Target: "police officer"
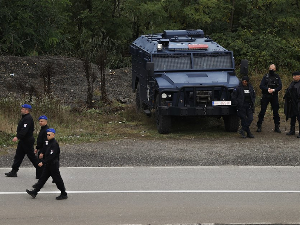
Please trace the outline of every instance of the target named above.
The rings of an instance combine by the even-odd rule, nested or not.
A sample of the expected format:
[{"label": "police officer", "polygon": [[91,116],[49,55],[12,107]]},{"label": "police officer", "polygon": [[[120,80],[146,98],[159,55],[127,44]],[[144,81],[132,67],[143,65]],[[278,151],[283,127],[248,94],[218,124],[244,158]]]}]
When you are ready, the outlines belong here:
[{"label": "police officer", "polygon": [[[47,120],[48,120],[47,116],[43,115],[41,116],[40,116],[38,120],[41,127],[41,129],[38,135],[37,140],[37,144],[34,153],[37,154],[38,163],[42,161],[43,155],[44,154],[43,149],[47,141],[47,129],[49,129],[48,125],[47,124]],[[36,179],[39,179],[42,173],[43,167],[44,166],[40,167],[38,166],[36,169]]]},{"label": "police officer", "polygon": [[280,126],[280,117],[278,112],[279,108],[278,93],[282,88],[282,83],[280,78],[278,74],[275,73],[276,69],[276,66],[272,63],[269,67],[269,73],[265,75],[261,81],[260,86],[261,91],[262,89],[261,110],[258,116],[257,128],[257,132],[261,132],[262,128],[262,124],[268,104],[270,103],[273,111],[273,118],[275,126],[274,132],[281,133]]},{"label": "police officer", "polygon": [[[243,138],[254,138],[254,137],[250,130],[250,126],[253,120],[253,115],[254,111],[256,94],[252,86],[249,82],[249,78],[248,76],[244,76],[241,81],[239,85],[234,90],[232,94],[232,98],[233,104],[237,106],[237,115],[240,117],[241,121],[241,127],[242,127],[239,132]],[[247,132],[247,137],[246,135]]]},{"label": "police officer", "polygon": [[40,166],[40,167],[44,165],[44,168],[41,176],[37,183],[33,186],[35,186],[33,190],[30,190],[26,189],[26,192],[34,198],[35,198],[38,193],[47,181],[50,176],[51,176],[56,184],[57,188],[61,191],[61,194],[55,199],[60,200],[66,199],[68,198],[64,183],[61,176],[59,169],[59,165],[60,149],[59,145],[55,139],[55,133],[56,133],[55,129],[51,128],[47,130],[47,134],[48,144],[46,148],[45,147],[45,152],[44,159],[37,165]]},{"label": "police officer", "polygon": [[[286,116],[286,119],[291,118],[290,125],[290,131],[285,135],[295,135],[295,129],[296,119],[298,120],[299,126],[299,132],[300,130],[300,73],[299,71],[292,73],[293,77],[293,80],[287,89],[284,97],[285,101],[285,105],[284,112]],[[296,138],[300,138],[300,131],[298,137]]]},{"label": "police officer", "polygon": [[34,144],[35,140],[33,136],[34,126],[34,122],[32,117],[30,114],[31,109],[32,109],[31,105],[27,104],[23,104],[21,109],[21,113],[22,117],[18,124],[17,129],[17,133],[16,137],[14,137],[12,141],[16,143],[18,140],[18,144],[11,171],[4,174],[8,177],[17,177],[17,173],[22,162],[25,156],[25,154],[36,168],[38,163],[36,156],[35,158],[34,149]]}]

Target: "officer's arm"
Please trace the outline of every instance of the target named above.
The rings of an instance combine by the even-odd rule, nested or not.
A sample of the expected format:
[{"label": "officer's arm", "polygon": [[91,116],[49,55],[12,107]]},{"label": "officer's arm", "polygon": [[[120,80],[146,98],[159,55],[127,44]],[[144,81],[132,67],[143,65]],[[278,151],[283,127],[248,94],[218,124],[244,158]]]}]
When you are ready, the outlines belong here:
[{"label": "officer's arm", "polygon": [[282,88],[282,82],[279,76],[278,77],[278,83],[279,81],[278,87],[275,88],[275,92],[279,92]]},{"label": "officer's arm", "polygon": [[253,101],[255,102],[253,102],[255,105],[256,93],[253,87],[252,86],[253,94]]},{"label": "officer's arm", "polygon": [[263,90],[267,91],[268,89],[268,85],[266,81],[266,77],[265,75],[261,81],[260,86],[259,86],[261,90]]},{"label": "officer's arm", "polygon": [[43,144],[44,141],[42,136],[41,133],[41,131],[38,136],[37,141],[36,149],[39,150],[42,148]]}]

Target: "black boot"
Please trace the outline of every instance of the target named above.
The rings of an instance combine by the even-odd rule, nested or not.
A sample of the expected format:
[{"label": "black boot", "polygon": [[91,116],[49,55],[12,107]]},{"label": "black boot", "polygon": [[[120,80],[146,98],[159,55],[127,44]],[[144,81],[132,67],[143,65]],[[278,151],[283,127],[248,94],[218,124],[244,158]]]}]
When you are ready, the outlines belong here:
[{"label": "black boot", "polygon": [[247,131],[247,137],[250,138],[254,138],[254,136],[251,132],[249,128]]},{"label": "black boot", "polygon": [[68,196],[66,192],[65,193],[61,193],[61,195],[57,197],[56,196],[56,200],[63,200],[68,198]]},{"label": "black boot", "polygon": [[240,134],[242,138],[246,138],[246,134],[244,130],[242,128],[239,130],[239,134]]},{"label": "black boot", "polygon": [[287,133],[285,134],[288,135],[295,135],[295,126],[291,126],[290,129],[291,130]]},{"label": "black boot", "polygon": [[275,124],[275,128],[274,131],[278,133],[281,133],[281,131],[279,127],[279,124]]},{"label": "black boot", "polygon": [[257,132],[261,132],[262,130],[262,124],[257,124],[257,128],[258,127],[256,131]]},{"label": "black boot", "polygon": [[8,177],[17,177],[17,171],[13,169],[9,172],[4,174]]},{"label": "black boot", "polygon": [[37,194],[37,192],[34,188],[34,190],[30,190],[26,189],[26,192],[33,198],[35,198]]}]

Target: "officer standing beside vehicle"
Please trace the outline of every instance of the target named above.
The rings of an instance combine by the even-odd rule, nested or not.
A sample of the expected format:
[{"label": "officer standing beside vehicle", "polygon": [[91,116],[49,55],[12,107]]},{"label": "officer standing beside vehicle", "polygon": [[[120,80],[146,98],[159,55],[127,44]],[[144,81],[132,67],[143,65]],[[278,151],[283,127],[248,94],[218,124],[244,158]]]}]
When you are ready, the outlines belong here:
[{"label": "officer standing beside vehicle", "polygon": [[241,128],[239,132],[243,138],[254,138],[254,137],[250,130],[250,126],[253,120],[253,115],[255,107],[255,101],[256,95],[254,90],[252,86],[249,81],[249,77],[248,76],[244,76],[241,81],[239,85],[234,90],[232,94],[232,98],[233,104],[237,106],[237,115],[240,117],[241,121]]},{"label": "officer standing beside vehicle", "polygon": [[59,165],[60,149],[59,145],[55,139],[55,133],[56,133],[55,129],[51,128],[50,128],[47,131],[48,146],[45,148],[45,152],[44,159],[37,165],[40,166],[40,167],[44,165],[44,168],[41,176],[37,183],[34,185],[34,189],[30,190],[26,189],[26,192],[34,198],[35,198],[38,193],[47,181],[50,176],[51,176],[56,184],[57,188],[61,191],[61,194],[55,199],[60,200],[66,199],[68,198],[64,183],[59,170]]},{"label": "officer standing beside vehicle", "polygon": [[282,84],[281,80],[279,76],[275,71],[276,71],[276,66],[272,63],[269,67],[269,72],[265,75],[261,81],[260,86],[259,86],[262,91],[261,106],[261,110],[258,116],[257,128],[257,132],[261,132],[262,130],[262,125],[267,107],[270,102],[273,112],[273,118],[275,126],[274,132],[281,133],[280,126],[280,117],[278,112],[279,110],[278,92],[282,89]]},{"label": "officer standing beside vehicle", "polygon": [[[296,119],[298,120],[299,126],[299,132],[300,130],[300,73],[299,71],[292,73],[293,77],[293,80],[287,89],[284,97],[285,101],[284,112],[286,116],[286,120],[288,120],[288,118],[291,118],[290,125],[290,131],[285,135],[295,135],[295,129]],[[298,137],[296,138],[300,138],[300,131]]]},{"label": "officer standing beside vehicle", "polygon": [[4,174],[8,177],[17,177],[17,173],[22,162],[25,156],[26,155],[32,163],[34,167],[37,167],[38,162],[36,157],[34,153],[34,144],[35,140],[33,136],[34,126],[34,122],[32,117],[30,114],[31,109],[32,109],[31,105],[27,104],[23,104],[21,110],[22,117],[18,124],[17,129],[17,133],[16,137],[14,137],[12,141],[15,142],[19,141],[18,142],[17,148],[15,153],[14,160],[11,171]]},{"label": "officer standing beside vehicle", "polygon": [[[37,140],[37,144],[34,153],[37,154],[38,163],[40,163],[43,158],[43,153],[44,155],[43,148],[44,148],[46,143],[47,143],[47,129],[49,129],[48,125],[47,124],[47,120],[48,120],[47,116],[43,115],[41,116],[40,116],[38,120],[41,127],[41,129],[38,135]],[[39,179],[41,175],[43,170],[43,166],[41,167],[38,166],[36,169],[36,179]]]}]

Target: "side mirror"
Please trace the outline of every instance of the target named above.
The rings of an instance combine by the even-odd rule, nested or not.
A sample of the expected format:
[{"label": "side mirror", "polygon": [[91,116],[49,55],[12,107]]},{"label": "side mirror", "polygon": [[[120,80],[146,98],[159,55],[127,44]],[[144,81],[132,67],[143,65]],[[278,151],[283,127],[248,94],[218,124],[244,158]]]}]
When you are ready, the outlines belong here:
[{"label": "side mirror", "polygon": [[154,74],[154,62],[147,62],[146,65],[146,69],[148,73],[149,76],[153,76]]},{"label": "side mirror", "polygon": [[243,59],[242,61],[241,59],[240,70],[240,74],[244,76],[247,76],[248,74],[248,60]]}]

